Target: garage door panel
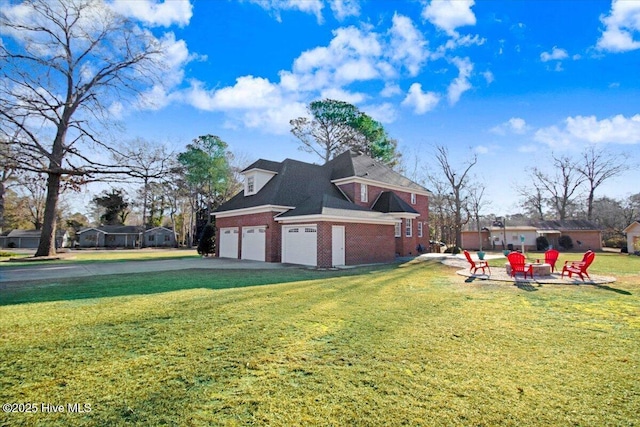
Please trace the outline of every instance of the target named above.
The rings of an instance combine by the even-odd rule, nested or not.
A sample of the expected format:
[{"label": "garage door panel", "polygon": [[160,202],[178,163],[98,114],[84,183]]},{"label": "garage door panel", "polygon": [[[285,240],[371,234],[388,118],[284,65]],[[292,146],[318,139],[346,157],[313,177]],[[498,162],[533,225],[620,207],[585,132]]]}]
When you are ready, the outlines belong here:
[{"label": "garage door panel", "polygon": [[238,228],[221,228],[220,233],[220,239],[219,246],[220,244],[219,255],[222,258],[238,258],[239,238],[239,233]]},{"label": "garage door panel", "polygon": [[302,226],[289,226],[283,227],[283,232],[282,243],[283,251],[282,262],[287,263],[317,266],[317,226],[300,225]]},{"label": "garage door panel", "polygon": [[261,261],[266,261],[266,226],[259,226],[257,227],[243,227],[242,244],[242,259]]}]

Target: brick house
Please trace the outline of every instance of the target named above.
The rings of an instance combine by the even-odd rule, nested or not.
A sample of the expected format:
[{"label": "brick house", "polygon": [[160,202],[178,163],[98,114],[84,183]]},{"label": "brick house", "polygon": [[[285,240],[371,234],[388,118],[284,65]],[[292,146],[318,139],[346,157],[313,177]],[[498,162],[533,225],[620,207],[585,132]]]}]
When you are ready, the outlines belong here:
[{"label": "brick house", "polygon": [[394,261],[395,257],[416,255],[418,247],[428,247],[428,206],[430,191],[365,155],[346,152],[323,165],[316,165],[289,159],[279,162],[258,160],[244,170],[244,190],[222,205],[213,214],[216,220],[216,256],[325,267]]},{"label": "brick house", "polygon": [[[536,221],[532,220],[525,223],[508,225],[504,228],[489,225],[482,228],[479,236],[477,230],[462,230],[462,248],[470,250],[474,250],[479,247],[478,238],[482,239],[483,250],[502,250],[503,246],[511,245],[516,249],[520,249],[523,243],[526,251],[536,250],[536,239],[541,236],[545,237],[551,246],[557,249],[560,248],[559,242],[560,236],[569,236],[574,244],[573,251],[584,251],[588,249],[598,251],[602,250],[602,234],[600,228],[595,224],[586,220],[556,220]],[[520,240],[524,236],[524,243]]]}]

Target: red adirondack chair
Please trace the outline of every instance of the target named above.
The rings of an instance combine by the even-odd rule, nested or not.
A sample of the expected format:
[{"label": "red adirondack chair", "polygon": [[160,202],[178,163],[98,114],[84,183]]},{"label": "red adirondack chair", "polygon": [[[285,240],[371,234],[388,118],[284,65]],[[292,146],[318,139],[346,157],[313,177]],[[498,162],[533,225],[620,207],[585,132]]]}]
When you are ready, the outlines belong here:
[{"label": "red adirondack chair", "polygon": [[485,261],[476,261],[472,260],[471,256],[468,251],[464,250],[464,254],[467,260],[470,264],[470,273],[475,274],[478,269],[481,269],[483,274],[485,274],[485,268],[489,270],[489,274],[491,274],[491,271],[489,266],[487,262]]},{"label": "red adirondack chair", "polygon": [[527,274],[533,279],[533,266],[525,263],[525,256],[518,252],[512,252],[506,255],[511,267],[511,276],[515,278],[516,274],[519,273],[523,274],[526,280]]},{"label": "red adirondack chair", "polygon": [[559,251],[558,251],[554,249],[550,249],[545,252],[545,263],[550,264],[551,266],[551,271],[554,272],[556,263],[559,256]]},{"label": "red adirondack chair", "polygon": [[577,274],[580,278],[580,279],[584,281],[583,275],[590,279],[590,277],[587,270],[591,264],[594,260],[595,256],[595,252],[588,250],[584,255],[582,261],[566,261],[562,271],[561,277],[564,277],[565,272],[568,273],[569,278],[571,278],[573,274]]}]

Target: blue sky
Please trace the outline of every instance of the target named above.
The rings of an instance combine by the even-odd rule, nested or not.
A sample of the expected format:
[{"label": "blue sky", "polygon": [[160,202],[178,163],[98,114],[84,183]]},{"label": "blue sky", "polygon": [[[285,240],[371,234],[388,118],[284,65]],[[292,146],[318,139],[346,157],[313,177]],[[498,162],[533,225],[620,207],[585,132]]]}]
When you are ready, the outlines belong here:
[{"label": "blue sky", "polygon": [[640,191],[640,40],[640,1],[563,1],[291,0],[198,0],[194,1],[112,0],[112,7],[138,20],[166,43],[170,69],[164,84],[143,93],[142,102],[112,104],[111,111],[126,127],[126,138],[140,137],[164,143],[179,151],[196,136],[209,133],[218,135],[247,160],[292,158],[316,163],[319,159],[297,149],[298,144],[289,131],[289,120],[305,114],[305,106],[311,101],[326,97],[348,101],[383,123],[411,164],[417,158],[421,173],[433,169],[432,152],[435,144],[448,146],[454,160],[460,164],[474,152],[480,157],[474,176],[486,185],[486,196],[491,202],[485,213],[510,213],[518,211],[514,185],[530,182],[525,169],[535,166],[546,168],[550,154],[577,156],[589,143],[626,157],[634,169],[602,186],[598,196],[624,197]]}]

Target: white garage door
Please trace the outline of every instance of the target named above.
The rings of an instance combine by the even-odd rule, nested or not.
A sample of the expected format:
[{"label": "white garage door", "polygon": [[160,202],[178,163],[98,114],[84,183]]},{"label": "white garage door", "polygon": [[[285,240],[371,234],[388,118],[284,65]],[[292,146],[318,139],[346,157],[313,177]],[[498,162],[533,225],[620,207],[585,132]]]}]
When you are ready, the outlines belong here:
[{"label": "white garage door", "polygon": [[242,259],[261,261],[265,261],[266,239],[266,226],[261,226],[257,227],[243,227],[242,234]]},{"label": "white garage door", "polygon": [[219,256],[225,258],[238,258],[238,242],[239,232],[237,226],[232,228],[221,228],[220,233],[220,239],[219,246],[220,244]]},{"label": "white garage door", "polygon": [[317,266],[317,225],[301,225],[299,226],[284,226],[282,240],[282,262],[287,263]]}]

